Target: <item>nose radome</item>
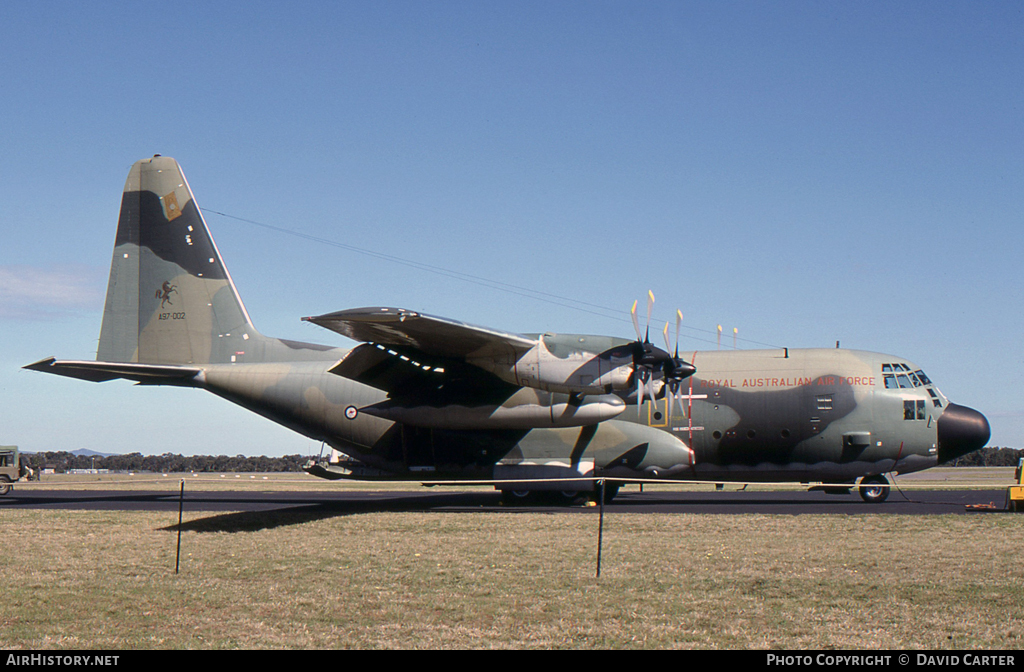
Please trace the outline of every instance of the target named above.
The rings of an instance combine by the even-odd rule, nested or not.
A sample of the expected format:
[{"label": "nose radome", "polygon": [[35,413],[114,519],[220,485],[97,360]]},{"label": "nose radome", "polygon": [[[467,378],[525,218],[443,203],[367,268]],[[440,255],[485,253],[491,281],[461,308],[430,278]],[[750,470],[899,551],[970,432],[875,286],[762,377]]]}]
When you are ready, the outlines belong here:
[{"label": "nose radome", "polygon": [[973,409],[950,402],[940,417],[937,425],[938,447],[938,457],[939,463],[944,463],[981,448],[987,443],[990,437],[990,426],[984,415]]}]

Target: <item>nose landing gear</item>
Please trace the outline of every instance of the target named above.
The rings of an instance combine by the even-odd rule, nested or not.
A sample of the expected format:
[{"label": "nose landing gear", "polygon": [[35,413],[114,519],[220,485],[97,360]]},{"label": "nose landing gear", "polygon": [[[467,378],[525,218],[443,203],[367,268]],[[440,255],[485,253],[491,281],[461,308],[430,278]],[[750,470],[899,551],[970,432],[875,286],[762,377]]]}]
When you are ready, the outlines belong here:
[{"label": "nose landing gear", "polygon": [[870,503],[879,503],[885,501],[889,495],[890,489],[889,483],[887,479],[884,475],[867,476],[861,479],[859,489],[860,495],[865,502]]}]

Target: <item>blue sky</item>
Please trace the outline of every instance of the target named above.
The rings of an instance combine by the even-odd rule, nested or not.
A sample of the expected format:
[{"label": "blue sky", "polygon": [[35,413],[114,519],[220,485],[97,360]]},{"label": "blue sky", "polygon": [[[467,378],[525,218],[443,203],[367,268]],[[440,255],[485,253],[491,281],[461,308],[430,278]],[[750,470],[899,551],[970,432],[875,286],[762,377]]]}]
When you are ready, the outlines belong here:
[{"label": "blue sky", "polygon": [[[365,305],[395,305],[519,332],[551,331],[632,335],[628,307],[653,289],[656,320],[684,310],[684,348],[715,348],[715,325],[739,329],[740,347],[848,347],[901,355],[920,365],[948,396],[989,416],[994,444],[1024,448],[1022,275],[1024,163],[1024,4],[1009,2],[446,2],[7,3],[0,27],[0,219],[5,242],[0,247],[0,441],[36,450],[91,448],[108,452],[266,454],[317,452],[320,446],[202,391],[134,387],[122,381],[97,385],[20,370],[42,357],[94,358],[121,191],[131,163],[156,153],[179,159],[256,326],[267,335],[343,345],[344,339],[299,320],[302,316]],[[485,279],[469,282],[353,251],[347,245]],[[337,243],[320,243],[241,221],[251,220]]]}]

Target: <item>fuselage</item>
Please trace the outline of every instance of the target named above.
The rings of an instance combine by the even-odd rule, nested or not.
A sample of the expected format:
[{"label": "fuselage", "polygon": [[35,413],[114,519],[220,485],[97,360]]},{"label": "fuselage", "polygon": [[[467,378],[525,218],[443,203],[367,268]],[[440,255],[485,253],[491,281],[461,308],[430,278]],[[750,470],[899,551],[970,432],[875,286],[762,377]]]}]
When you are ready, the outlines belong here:
[{"label": "fuselage", "polygon": [[[805,349],[696,351],[688,354],[698,372],[686,381],[677,399],[666,393],[637,406],[635,395],[623,398],[629,405],[616,418],[581,427],[526,428],[515,426],[470,430],[417,426],[388,420],[360,410],[387,401],[385,392],[328,372],[347,351],[323,348],[304,352],[309,361],[206,365],[199,385],[336,449],[384,477],[429,478],[493,478],[496,466],[593,463],[594,473],[629,478],[669,478],[704,480],[849,482],[861,476],[891,472],[904,473],[925,469],[981,447],[988,438],[988,425],[982,415],[950,402],[919,368],[902,357],[840,349]],[[564,405],[568,395],[521,387],[499,407]],[[552,350],[572,357],[572,347],[590,349],[599,336],[545,335]],[[444,406],[433,409],[439,417],[446,413]]]}]

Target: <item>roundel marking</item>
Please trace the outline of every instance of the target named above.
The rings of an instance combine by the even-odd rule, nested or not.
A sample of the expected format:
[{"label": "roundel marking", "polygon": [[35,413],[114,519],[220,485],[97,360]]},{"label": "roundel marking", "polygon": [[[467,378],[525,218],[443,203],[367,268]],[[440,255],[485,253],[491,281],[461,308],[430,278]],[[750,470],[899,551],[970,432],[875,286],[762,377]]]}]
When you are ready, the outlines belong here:
[{"label": "roundel marking", "polygon": [[354,406],[349,405],[345,410],[345,417],[350,420],[354,420],[358,414],[358,409]]}]

